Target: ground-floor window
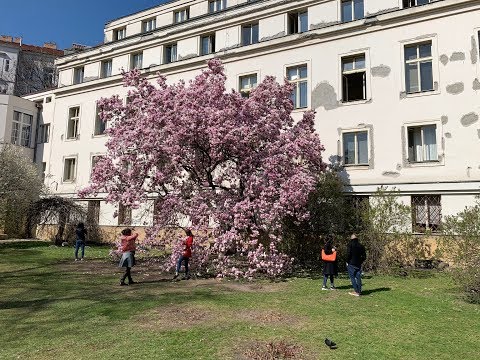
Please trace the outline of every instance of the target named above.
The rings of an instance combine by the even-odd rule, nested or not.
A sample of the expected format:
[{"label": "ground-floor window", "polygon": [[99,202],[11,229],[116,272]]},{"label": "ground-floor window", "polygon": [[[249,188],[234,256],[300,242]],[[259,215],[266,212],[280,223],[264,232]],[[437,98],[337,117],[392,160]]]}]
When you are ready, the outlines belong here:
[{"label": "ground-floor window", "polygon": [[411,203],[412,213],[412,223],[413,231],[416,232],[423,233],[430,229],[433,232],[437,232],[440,230],[441,220],[441,195],[417,195],[412,197]]}]

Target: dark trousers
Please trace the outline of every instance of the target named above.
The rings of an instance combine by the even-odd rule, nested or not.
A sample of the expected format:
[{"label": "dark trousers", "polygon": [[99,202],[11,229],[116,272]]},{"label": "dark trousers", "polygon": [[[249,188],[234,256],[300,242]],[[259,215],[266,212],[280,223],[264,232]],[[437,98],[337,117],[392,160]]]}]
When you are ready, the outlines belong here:
[{"label": "dark trousers", "polygon": [[182,262],[184,262],[185,268],[185,275],[187,276],[189,272],[188,264],[189,262],[189,258],[182,255],[183,256],[180,256],[177,263],[176,271],[177,275],[180,271],[180,267],[181,269]]},{"label": "dark trousers", "polygon": [[78,252],[81,247],[81,258],[85,257],[84,256],[85,242],[80,240],[77,240],[75,246],[75,258],[78,259]]},{"label": "dark trousers", "polygon": [[323,283],[323,287],[326,287],[328,278],[330,278],[330,282],[332,287],[334,286],[334,275],[324,275]]},{"label": "dark trousers", "polygon": [[124,275],[123,275],[121,279],[121,283],[124,283],[126,278],[128,278],[129,283],[133,283],[133,280],[131,276],[131,269],[130,267],[126,267],[126,270]]},{"label": "dark trousers", "polygon": [[362,272],[361,267],[357,267],[349,264],[347,264],[347,269],[353,288],[356,293],[360,294],[362,290],[362,279],[361,281]]}]

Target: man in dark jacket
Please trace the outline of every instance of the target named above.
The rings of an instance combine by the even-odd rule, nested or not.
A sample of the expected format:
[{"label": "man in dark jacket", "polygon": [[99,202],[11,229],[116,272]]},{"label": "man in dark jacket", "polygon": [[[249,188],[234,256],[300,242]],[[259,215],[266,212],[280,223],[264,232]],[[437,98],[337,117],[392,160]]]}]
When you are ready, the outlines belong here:
[{"label": "man in dark jacket", "polygon": [[351,237],[351,241],[348,247],[347,258],[347,270],[349,274],[352,284],[354,292],[348,293],[354,296],[360,296],[362,289],[362,280],[361,282],[362,271],[361,267],[366,258],[366,252],[365,248],[359,241],[354,233]]}]

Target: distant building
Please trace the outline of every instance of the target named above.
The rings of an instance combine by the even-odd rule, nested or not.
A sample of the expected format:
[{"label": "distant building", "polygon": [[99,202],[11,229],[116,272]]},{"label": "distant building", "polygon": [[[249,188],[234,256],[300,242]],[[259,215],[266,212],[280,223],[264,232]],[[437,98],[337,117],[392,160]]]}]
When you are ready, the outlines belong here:
[{"label": "distant building", "polygon": [[42,46],[27,45],[22,43],[22,38],[2,35],[0,37],[0,94],[4,94],[20,96],[26,95],[54,87],[56,87],[58,79],[56,68],[54,62],[56,58],[64,55],[63,50],[58,50],[56,44],[52,43],[46,43]]}]

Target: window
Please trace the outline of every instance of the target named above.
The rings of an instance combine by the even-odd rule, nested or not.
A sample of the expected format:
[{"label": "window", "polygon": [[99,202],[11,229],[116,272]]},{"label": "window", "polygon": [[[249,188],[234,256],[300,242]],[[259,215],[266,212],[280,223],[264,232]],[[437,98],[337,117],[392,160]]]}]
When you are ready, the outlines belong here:
[{"label": "window", "polygon": [[300,12],[297,12],[288,14],[288,34],[291,34],[300,33],[308,31],[308,11],[304,11]]},{"label": "window", "polygon": [[427,4],[432,2],[432,0],[403,0],[403,8],[413,7]]},{"label": "window", "polygon": [[100,215],[100,200],[90,200],[89,202],[88,200],[87,211],[87,223],[90,224],[97,224],[99,223]]},{"label": "window", "polygon": [[26,147],[30,147],[30,142],[32,130],[33,120],[33,115],[25,114],[14,110],[14,114],[12,124],[11,143],[17,145]]},{"label": "window", "polygon": [[10,69],[10,61],[9,59],[5,59],[4,64],[4,68],[5,72],[8,72]]},{"label": "window", "polygon": [[209,13],[211,13],[221,11],[226,9],[227,5],[227,1],[225,0],[215,0],[213,1],[209,1]]},{"label": "window", "polygon": [[184,8],[186,9],[179,10],[174,12],[174,23],[180,23],[185,21],[189,19],[189,8]]},{"label": "window", "polygon": [[143,53],[137,53],[131,55],[131,69],[142,69],[143,65]]},{"label": "window", "polygon": [[258,23],[254,24],[243,25],[242,28],[242,45],[245,46],[258,43],[259,41],[259,27]]},{"label": "window", "polygon": [[49,141],[50,124],[43,124],[39,126],[37,142],[39,144],[44,143],[48,143]]},{"label": "window", "polygon": [[342,100],[345,102],[357,101],[366,99],[366,77],[365,54],[342,58]]},{"label": "window", "polygon": [[69,109],[69,116],[67,130],[67,139],[77,139],[79,134],[79,129],[80,111],[80,107],[74,107]]},{"label": "window", "polygon": [[408,137],[408,159],[410,163],[421,162],[425,162],[438,161],[436,134],[436,125],[429,125],[425,126],[407,127]]},{"label": "window", "polygon": [[164,64],[172,63],[173,62],[177,61],[177,44],[173,44],[169,45],[166,45],[164,48]]},{"label": "window", "polygon": [[411,202],[413,231],[424,233],[428,229],[433,232],[437,232],[440,230],[441,220],[441,195],[420,195],[418,196],[412,196]]},{"label": "window", "polygon": [[295,109],[302,108],[306,108],[308,105],[307,97],[308,91],[308,84],[307,75],[308,77],[307,64],[303,65],[297,66],[287,68],[287,78],[290,83],[294,84],[294,88],[291,97]]},{"label": "window", "polygon": [[360,131],[358,132],[349,132],[343,134],[343,155],[344,165],[368,165],[368,131]]},{"label": "window", "polygon": [[109,60],[102,61],[101,66],[101,72],[100,77],[102,78],[106,78],[112,76],[112,61],[111,59]]},{"label": "window", "polygon": [[356,20],[364,18],[364,0],[341,0],[341,18],[342,22],[347,22]]},{"label": "window", "polygon": [[74,157],[70,158],[65,158],[64,161],[64,172],[63,181],[66,182],[73,182],[75,181],[76,173],[76,159],[77,158]]},{"label": "window", "polygon": [[156,18],[152,18],[142,22],[142,31],[144,32],[148,32],[156,29]]},{"label": "window", "polygon": [[257,74],[251,74],[247,75],[241,76],[239,78],[239,92],[241,93],[242,97],[249,97],[250,93],[257,85]]},{"label": "window", "polygon": [[50,103],[52,101],[52,97],[46,97],[45,99],[45,103]]},{"label": "window", "polygon": [[115,29],[114,32],[114,37],[113,35],[114,41],[115,41],[123,39],[126,37],[126,27],[122,27],[124,28]]},{"label": "window", "polygon": [[201,39],[201,55],[205,55],[210,54],[215,52],[215,36],[216,35],[212,34],[210,35],[202,36]]},{"label": "window", "polygon": [[94,135],[96,136],[105,134],[106,127],[106,123],[101,119],[99,109],[97,104],[96,107],[95,116],[95,120]]},{"label": "window", "polygon": [[102,158],[105,155],[95,155],[91,157],[91,164],[90,179],[91,177],[94,169],[97,164]]},{"label": "window", "polygon": [[432,43],[430,42],[410,45],[406,45],[404,49],[405,61],[405,73],[406,89],[407,93],[412,93],[429,91],[433,90],[432,48]]},{"label": "window", "polygon": [[119,205],[118,214],[118,225],[131,225],[132,221],[132,209],[120,203]]},{"label": "window", "polygon": [[78,67],[74,69],[74,84],[78,84],[83,83],[84,79],[84,67]]}]

